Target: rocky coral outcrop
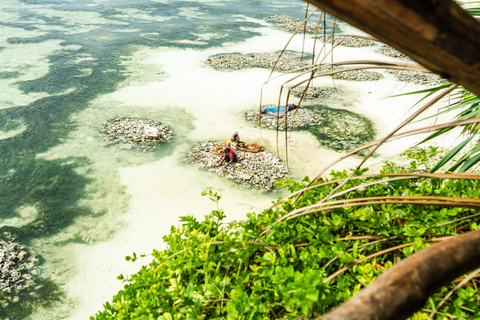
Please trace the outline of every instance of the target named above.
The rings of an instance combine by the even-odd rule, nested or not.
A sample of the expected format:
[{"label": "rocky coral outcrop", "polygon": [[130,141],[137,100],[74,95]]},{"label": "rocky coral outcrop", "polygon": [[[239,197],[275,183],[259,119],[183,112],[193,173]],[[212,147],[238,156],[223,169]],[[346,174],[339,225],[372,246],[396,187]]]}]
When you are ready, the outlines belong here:
[{"label": "rocky coral outcrop", "polygon": [[[288,72],[292,71],[301,72],[310,68],[311,65],[297,55],[285,51],[281,56],[279,52],[275,52],[273,53],[254,53],[248,58],[244,55],[238,55],[234,54],[228,55],[221,55],[212,57],[207,60],[207,64],[219,69],[237,69],[257,66],[272,69],[275,65],[275,71],[282,72]],[[358,81],[375,81],[380,79],[383,77],[380,73],[366,70],[351,70],[334,74],[332,78],[336,79]],[[334,66],[324,66],[316,71],[317,74],[328,71],[341,69],[346,67]]]},{"label": "rocky coral outcrop", "polygon": [[116,118],[112,120],[101,123],[97,130],[107,135],[106,139],[115,142],[120,142],[125,144],[127,149],[135,147],[146,150],[153,150],[163,143],[170,141],[173,136],[172,130],[167,126],[156,121],[147,119],[131,118],[125,117],[127,118]]},{"label": "rocky coral outcrop", "polygon": [[309,65],[302,59],[293,54],[285,52],[281,56],[279,60],[280,53],[256,53],[252,55],[252,57],[255,63],[262,67],[269,68],[273,68],[275,65],[275,70],[284,72],[291,71],[297,69],[302,70]]},{"label": "rocky coral outcrop", "polygon": [[399,58],[407,60],[413,61],[412,59],[403,53],[388,45],[382,45],[380,48],[380,53],[390,57]]},{"label": "rocky coral outcrop", "polygon": [[288,175],[288,168],[283,164],[279,158],[272,154],[265,151],[253,153],[237,150],[239,161],[235,163],[233,162],[225,167],[214,167],[219,163],[221,158],[216,151],[224,142],[205,142],[193,147],[182,161],[188,163],[193,164],[200,168],[206,169],[226,178],[248,187],[254,187],[266,191],[273,189],[276,181],[285,179]]},{"label": "rocky coral outcrop", "polygon": [[361,48],[362,47],[369,47],[374,46],[378,43],[374,41],[373,40],[360,37],[351,36],[335,35],[328,35],[324,38],[322,37],[323,41],[327,43],[332,43],[332,37],[335,45],[336,44],[340,42],[340,44],[338,45],[349,47]]},{"label": "rocky coral outcrop", "polygon": [[19,298],[17,295],[21,291],[26,289],[36,287],[35,279],[39,272],[37,268],[38,264],[38,260],[32,255],[27,252],[24,247],[12,241],[8,241],[0,240],[0,306],[5,307],[10,303],[14,303],[18,302]]},{"label": "rocky coral outcrop", "polygon": [[267,17],[267,20],[272,21],[278,22],[282,23],[277,26],[282,29],[291,32],[295,32],[299,27],[298,33],[302,33],[304,32],[311,33],[315,33],[317,29],[321,30],[325,29],[323,25],[307,21],[302,27],[302,22],[297,18],[292,17],[288,16],[280,16],[276,15],[274,16]]},{"label": "rocky coral outcrop", "polygon": [[282,16],[277,15],[273,16],[270,16],[266,18],[267,20],[279,22],[284,23],[296,23],[300,22],[300,19],[294,17],[288,16]]},{"label": "rocky coral outcrop", "polygon": [[[352,70],[336,73],[331,76],[335,79],[343,80],[358,81],[375,81],[383,78],[382,74],[376,72],[360,69],[358,70]],[[324,66],[317,71],[317,75],[318,74],[335,70],[340,70],[346,68],[342,66]]]},{"label": "rocky coral outcrop", "polygon": [[[339,89],[328,87],[309,87],[306,93],[305,98],[315,98],[326,99],[339,90]],[[291,94],[296,97],[300,97],[304,94],[305,88],[305,86],[299,86],[297,87],[296,87],[291,90]]]},{"label": "rocky coral outcrop", "polygon": [[416,72],[418,71],[400,70],[391,69],[387,71],[394,75],[397,79],[397,80],[423,86],[436,86],[442,84],[446,82],[446,80],[441,78],[437,75],[432,73]]},{"label": "rocky coral outcrop", "polygon": [[251,66],[251,57],[235,54],[236,55],[230,54],[225,55],[220,55],[212,57],[207,59],[207,64],[208,64],[217,68],[224,69],[230,68],[231,69],[237,69],[246,68]]},{"label": "rocky coral outcrop", "polygon": [[276,64],[275,70],[281,72],[288,72],[297,69],[302,70],[308,67],[308,63],[294,54],[290,53],[283,53],[277,64],[280,53],[255,53],[250,55],[232,54],[214,56],[207,59],[206,63],[218,69],[238,69],[250,67],[262,67],[271,69]]},{"label": "rocky coral outcrop", "polygon": [[312,111],[308,109],[304,108],[300,108],[289,111],[286,115],[288,116],[283,115],[279,118],[259,112],[259,110],[246,110],[245,115],[246,120],[254,122],[254,124],[259,125],[262,127],[273,129],[277,128],[277,124],[280,131],[285,129],[285,121],[287,121],[288,129],[296,129],[294,128],[316,125],[323,121],[323,117]]}]

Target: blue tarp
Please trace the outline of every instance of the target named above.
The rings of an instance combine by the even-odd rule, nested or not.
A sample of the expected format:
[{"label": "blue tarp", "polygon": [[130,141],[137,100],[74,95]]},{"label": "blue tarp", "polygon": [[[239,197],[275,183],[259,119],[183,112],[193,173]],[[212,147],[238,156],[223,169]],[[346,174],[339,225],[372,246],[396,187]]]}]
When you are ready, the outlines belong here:
[{"label": "blue tarp", "polygon": [[300,108],[301,107],[296,104],[292,104],[294,103],[286,105],[288,106],[288,111],[286,107],[287,106],[279,106],[281,107],[275,106],[268,106],[262,107],[262,113],[264,113],[271,116],[279,117],[283,116],[286,112],[296,108]]}]

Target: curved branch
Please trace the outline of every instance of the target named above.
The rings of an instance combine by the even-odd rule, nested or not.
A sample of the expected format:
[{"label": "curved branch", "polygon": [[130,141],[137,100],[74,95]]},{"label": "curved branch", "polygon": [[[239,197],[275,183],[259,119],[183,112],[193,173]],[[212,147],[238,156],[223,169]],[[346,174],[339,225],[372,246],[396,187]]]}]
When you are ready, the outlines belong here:
[{"label": "curved branch", "polygon": [[456,236],[422,250],[405,259],[400,263],[385,273],[355,296],[331,312],[317,319],[326,320],[344,320],[348,319],[365,320],[381,319],[386,320],[396,320],[405,319],[424,306],[429,296],[461,275],[480,267],[480,229],[462,235]]}]

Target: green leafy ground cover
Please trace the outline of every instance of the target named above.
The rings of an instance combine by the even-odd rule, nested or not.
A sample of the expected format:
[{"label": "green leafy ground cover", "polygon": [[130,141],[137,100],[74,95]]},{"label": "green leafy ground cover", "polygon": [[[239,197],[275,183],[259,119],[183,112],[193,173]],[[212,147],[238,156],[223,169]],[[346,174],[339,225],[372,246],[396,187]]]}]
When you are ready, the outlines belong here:
[{"label": "green leafy ground cover", "polygon": [[[309,319],[320,316],[347,300],[399,260],[434,243],[436,239],[480,228],[477,217],[451,222],[475,214],[475,210],[450,207],[425,206],[406,204],[392,204],[349,206],[345,203],[288,220],[276,221],[297,209],[312,205],[327,196],[349,173],[345,171],[331,173],[330,178],[314,183],[320,187],[305,192],[296,202],[293,197],[260,214],[248,213],[246,222],[222,223],[225,213],[219,207],[221,196],[209,189],[204,191],[218,207],[200,221],[190,216],[182,217],[182,226],[172,226],[170,234],[163,237],[168,249],[153,252],[154,260],[135,274],[123,280],[127,284],[93,319]],[[347,193],[333,200],[369,197],[413,195],[480,198],[480,182],[467,180],[450,180],[417,178],[383,182]],[[467,286],[458,290],[435,314],[434,319],[474,319],[480,314],[479,293],[476,281],[470,281]],[[435,308],[451,288],[446,287],[430,298],[423,310],[414,315],[411,319],[427,319],[431,310]],[[307,178],[300,182],[284,181],[280,185],[292,192],[302,189],[309,182]],[[380,176],[350,180],[342,189],[346,190],[362,183],[380,181]],[[386,173],[412,170],[388,162],[381,172]],[[415,167],[428,161],[429,150],[416,157],[413,151],[406,156],[416,159]]]}]

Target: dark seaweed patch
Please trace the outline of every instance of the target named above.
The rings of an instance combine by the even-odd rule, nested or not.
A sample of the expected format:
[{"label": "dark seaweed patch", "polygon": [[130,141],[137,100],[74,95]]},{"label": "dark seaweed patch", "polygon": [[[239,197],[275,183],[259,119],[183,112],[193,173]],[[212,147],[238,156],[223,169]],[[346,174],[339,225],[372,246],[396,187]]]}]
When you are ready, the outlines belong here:
[{"label": "dark seaweed patch", "polygon": [[[18,297],[18,302],[11,302],[6,305],[0,307],[0,319],[19,320],[23,320],[38,307],[48,307],[53,305],[57,302],[61,301],[62,297],[62,292],[58,285],[50,280],[42,278],[37,278],[36,281],[37,285],[34,290],[30,291],[26,290],[18,292],[13,292],[9,294],[9,298],[16,296]],[[7,294],[0,292],[0,299],[3,300]],[[7,301],[12,299],[6,299]]]},{"label": "dark seaweed patch", "polygon": [[300,130],[305,130],[313,134],[318,140],[322,146],[339,152],[350,151],[366,143],[373,141],[376,135],[376,130],[373,123],[369,119],[362,115],[346,110],[330,108],[322,105],[315,105],[310,108],[322,116],[324,120],[321,124],[315,126],[300,128]]}]

